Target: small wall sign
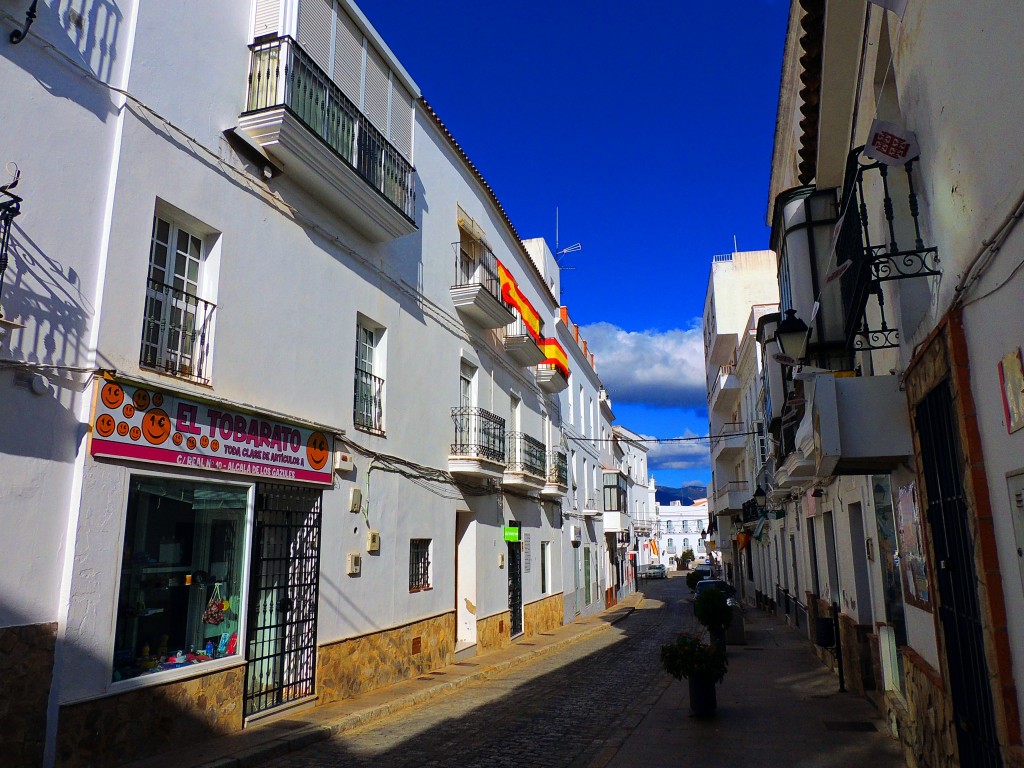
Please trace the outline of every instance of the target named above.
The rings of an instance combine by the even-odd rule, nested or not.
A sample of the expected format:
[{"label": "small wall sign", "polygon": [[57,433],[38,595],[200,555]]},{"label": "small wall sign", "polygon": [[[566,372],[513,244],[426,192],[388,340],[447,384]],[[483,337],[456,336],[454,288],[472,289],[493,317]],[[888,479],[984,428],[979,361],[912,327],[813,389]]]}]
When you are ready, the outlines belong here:
[{"label": "small wall sign", "polygon": [[1024,427],[1024,367],[1020,347],[1003,358],[1000,362],[998,368],[1004,413],[1008,433],[1012,434]]}]

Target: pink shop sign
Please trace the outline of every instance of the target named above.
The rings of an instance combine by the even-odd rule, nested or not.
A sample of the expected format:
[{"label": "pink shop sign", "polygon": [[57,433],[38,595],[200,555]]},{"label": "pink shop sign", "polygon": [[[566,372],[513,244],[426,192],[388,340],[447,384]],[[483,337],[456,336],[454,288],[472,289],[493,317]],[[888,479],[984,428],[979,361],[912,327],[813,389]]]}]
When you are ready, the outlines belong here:
[{"label": "pink shop sign", "polygon": [[179,397],[168,393],[107,381],[100,387],[93,411],[90,446],[91,455],[270,478],[328,485],[332,484],[333,437],[320,431]]}]

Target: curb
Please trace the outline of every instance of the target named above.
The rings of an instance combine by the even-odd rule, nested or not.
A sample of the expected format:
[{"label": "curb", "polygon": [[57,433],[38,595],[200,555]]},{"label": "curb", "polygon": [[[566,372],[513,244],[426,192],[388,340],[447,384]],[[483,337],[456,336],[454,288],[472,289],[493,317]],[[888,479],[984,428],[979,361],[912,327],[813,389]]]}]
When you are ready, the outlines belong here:
[{"label": "curb", "polygon": [[386,703],[365,709],[340,718],[327,725],[310,725],[280,737],[246,749],[234,755],[222,757],[209,762],[195,764],[195,768],[254,768],[273,758],[304,749],[316,743],[328,740],[355,728],[412,706],[439,697],[473,682],[484,680],[526,662],[560,650],[608,629],[632,614],[646,597],[637,591],[638,598],[634,604],[624,607],[617,615],[543,647],[488,665],[457,680],[446,681],[417,692],[406,694]]}]

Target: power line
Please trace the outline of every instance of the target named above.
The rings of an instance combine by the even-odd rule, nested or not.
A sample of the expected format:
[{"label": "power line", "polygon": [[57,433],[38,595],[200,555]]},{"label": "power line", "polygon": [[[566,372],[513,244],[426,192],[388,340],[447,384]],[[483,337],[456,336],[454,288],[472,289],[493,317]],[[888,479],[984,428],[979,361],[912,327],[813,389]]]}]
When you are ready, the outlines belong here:
[{"label": "power line", "polygon": [[762,434],[755,430],[749,431],[724,433],[717,435],[708,435],[668,438],[649,437],[624,439],[620,438],[589,438],[566,436],[565,440],[581,443],[610,443],[614,442],[663,444],[708,441],[723,438],[756,435]]}]

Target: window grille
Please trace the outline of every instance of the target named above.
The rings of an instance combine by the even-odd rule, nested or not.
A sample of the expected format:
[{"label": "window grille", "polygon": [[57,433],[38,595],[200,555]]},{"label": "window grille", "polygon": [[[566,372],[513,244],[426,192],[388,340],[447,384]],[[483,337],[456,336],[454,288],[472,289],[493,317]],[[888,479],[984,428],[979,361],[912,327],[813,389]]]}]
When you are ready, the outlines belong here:
[{"label": "window grille", "polygon": [[409,587],[410,591],[417,591],[430,589],[430,551],[431,539],[411,539],[410,544],[410,556]]}]

